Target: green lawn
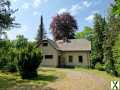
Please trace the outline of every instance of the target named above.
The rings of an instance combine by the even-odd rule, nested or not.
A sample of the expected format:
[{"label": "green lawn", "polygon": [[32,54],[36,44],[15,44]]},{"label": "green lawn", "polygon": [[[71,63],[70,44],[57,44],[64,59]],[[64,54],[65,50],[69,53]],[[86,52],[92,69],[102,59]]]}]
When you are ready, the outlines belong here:
[{"label": "green lawn", "polygon": [[25,86],[23,85],[28,86],[28,85],[33,86],[42,86],[46,85],[51,82],[53,82],[64,77],[64,74],[59,71],[58,71],[55,69],[41,68],[43,69],[39,69],[38,72],[39,75],[38,78],[37,78],[33,80],[22,80],[18,73],[12,73],[4,72],[4,73],[0,71],[0,88],[6,88],[16,86]]}]

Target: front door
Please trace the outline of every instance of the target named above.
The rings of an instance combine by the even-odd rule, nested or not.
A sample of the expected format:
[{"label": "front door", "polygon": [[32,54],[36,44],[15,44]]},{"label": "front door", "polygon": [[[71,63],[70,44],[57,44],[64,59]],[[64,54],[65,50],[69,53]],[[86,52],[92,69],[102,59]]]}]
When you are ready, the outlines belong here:
[{"label": "front door", "polygon": [[65,62],[64,58],[63,58],[60,56],[58,56],[58,67],[62,67],[60,68],[65,67]]}]

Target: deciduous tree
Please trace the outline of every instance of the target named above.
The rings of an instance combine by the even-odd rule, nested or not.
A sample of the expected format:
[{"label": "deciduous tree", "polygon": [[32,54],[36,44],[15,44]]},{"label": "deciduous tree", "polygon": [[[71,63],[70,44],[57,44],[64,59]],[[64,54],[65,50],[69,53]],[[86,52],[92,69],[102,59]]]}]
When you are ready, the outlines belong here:
[{"label": "deciduous tree", "polygon": [[11,7],[11,4],[9,0],[0,0],[0,40],[2,36],[2,35],[6,35],[6,30],[7,30],[11,27],[15,27],[20,25],[14,22],[15,21],[15,17],[13,15],[17,10],[18,9],[15,10],[11,9],[10,5]]},{"label": "deciduous tree", "polygon": [[93,31],[91,27],[86,26],[85,28],[84,26],[84,30],[81,32],[76,32],[75,34],[75,38],[78,39],[82,38],[86,38],[86,39],[91,41],[92,37],[92,35]]},{"label": "deciduous tree", "polygon": [[65,12],[65,13],[55,16],[52,21],[50,25],[51,30],[54,38],[55,40],[59,40],[62,39],[66,41],[68,39],[73,39],[74,37],[74,32],[77,30],[78,26],[77,28],[77,23],[73,16],[72,17],[69,13]]}]

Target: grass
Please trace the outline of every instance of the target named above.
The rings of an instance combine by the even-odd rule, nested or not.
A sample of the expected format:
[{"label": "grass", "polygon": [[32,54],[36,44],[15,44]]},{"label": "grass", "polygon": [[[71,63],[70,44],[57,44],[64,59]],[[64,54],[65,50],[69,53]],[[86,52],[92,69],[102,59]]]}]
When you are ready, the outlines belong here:
[{"label": "grass", "polygon": [[17,73],[12,73],[4,72],[4,73],[0,71],[0,88],[5,88],[17,86],[29,86],[27,85],[32,86],[44,86],[51,82],[53,82],[60,79],[64,77],[64,73],[63,75],[60,71],[58,71],[55,69],[42,68],[38,70],[38,77],[36,79],[32,80],[25,80],[21,79],[20,75]]},{"label": "grass", "polygon": [[81,72],[85,72],[90,73],[103,78],[109,81],[114,80],[119,80],[120,82],[120,77],[116,77],[112,75],[107,73],[108,72],[102,71],[100,71],[95,69],[81,68],[76,68],[74,69]]}]

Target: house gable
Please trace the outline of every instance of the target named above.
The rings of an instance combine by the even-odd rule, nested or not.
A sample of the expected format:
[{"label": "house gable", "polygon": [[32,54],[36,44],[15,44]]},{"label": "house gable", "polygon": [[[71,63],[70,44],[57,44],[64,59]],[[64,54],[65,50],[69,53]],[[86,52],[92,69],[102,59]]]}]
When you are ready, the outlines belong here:
[{"label": "house gable", "polygon": [[53,45],[52,43],[51,45],[51,42],[47,40],[46,40],[42,41],[42,43],[40,45],[41,51],[42,49],[43,60],[41,64],[43,66],[49,66],[56,67],[57,63],[58,55],[58,51]]}]

